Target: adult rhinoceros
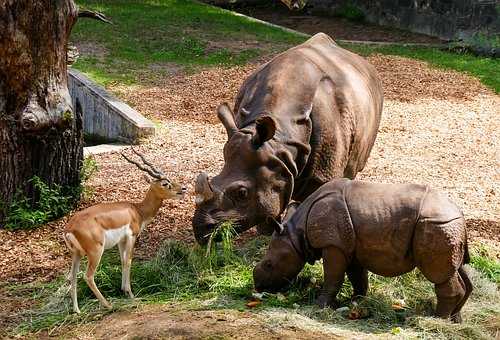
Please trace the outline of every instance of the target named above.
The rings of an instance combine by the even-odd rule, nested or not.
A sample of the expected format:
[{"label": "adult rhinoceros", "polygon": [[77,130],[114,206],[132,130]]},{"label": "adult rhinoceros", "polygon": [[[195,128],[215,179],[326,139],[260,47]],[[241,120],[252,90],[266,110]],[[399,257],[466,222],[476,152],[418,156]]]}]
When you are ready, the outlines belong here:
[{"label": "adult rhinoceros", "polygon": [[218,117],[226,128],[228,139],[224,147],[224,166],[220,174],[210,180],[204,172],[199,175],[196,182],[196,209],[193,219],[194,235],[200,244],[206,243],[209,235],[218,223],[232,219],[237,225],[237,231],[243,231],[257,225],[266,232],[266,218],[278,219],[292,199],[302,201],[323,184],[334,178],[341,177],[354,178],[359,171],[363,169],[375,140],[380,120],[383,102],[381,83],[374,68],[362,58],[340,47],[327,35],[320,32],[304,43],[286,51],[260,67],[245,80],[237,96],[233,114],[226,103],[218,107]]}]

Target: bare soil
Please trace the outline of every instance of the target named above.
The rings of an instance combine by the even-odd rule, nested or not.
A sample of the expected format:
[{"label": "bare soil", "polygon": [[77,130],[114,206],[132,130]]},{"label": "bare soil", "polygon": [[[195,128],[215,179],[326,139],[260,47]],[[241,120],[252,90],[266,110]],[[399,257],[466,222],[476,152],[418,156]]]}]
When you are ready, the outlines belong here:
[{"label": "bare soil", "polygon": [[326,33],[336,40],[374,41],[379,42],[395,42],[408,43],[431,44],[439,44],[443,42],[438,38],[416,33],[371,24],[364,22],[356,22],[344,18],[329,16],[319,16],[300,13],[290,11],[282,6],[271,9],[267,8],[243,8],[236,10],[242,13],[258,19],[306,33],[313,34],[320,32]]},{"label": "bare soil", "polygon": [[262,316],[251,312],[240,312],[232,310],[219,310],[215,311],[197,310],[183,310],[176,307],[168,306],[149,306],[133,312],[120,312],[109,315],[98,322],[78,327],[66,333],[67,329],[62,329],[50,336],[63,336],[82,340],[89,339],[232,339],[325,339],[332,339],[341,338],[334,334],[317,331],[303,329],[287,325],[272,326],[264,320]]}]

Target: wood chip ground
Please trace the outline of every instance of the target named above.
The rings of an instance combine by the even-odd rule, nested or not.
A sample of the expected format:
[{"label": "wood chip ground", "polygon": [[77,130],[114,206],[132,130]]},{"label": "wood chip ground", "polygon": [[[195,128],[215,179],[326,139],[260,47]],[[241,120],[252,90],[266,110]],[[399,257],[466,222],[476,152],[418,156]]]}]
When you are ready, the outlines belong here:
[{"label": "wood chip ground", "polygon": [[[463,74],[431,68],[426,63],[399,57],[375,55],[369,58],[379,72],[383,80],[386,100],[379,133],[368,164],[358,178],[371,181],[427,183],[446,192],[461,206],[468,221],[471,241],[491,243],[498,249],[500,242],[500,179],[499,170],[500,98],[480,84],[478,80]],[[177,74],[148,85],[134,86],[112,86],[111,90],[158,125],[157,135],[138,147],[150,159],[165,169],[173,179],[186,184],[190,193],[184,201],[168,201],[162,208],[159,215],[140,237],[137,249],[139,257],[146,258],[154,255],[158,245],[166,239],[173,238],[192,243],[191,219],[194,209],[193,181],[200,170],[216,175],[223,165],[222,150],[226,134],[214,115],[217,104],[225,101],[232,102],[241,83],[257,65],[239,67],[207,69],[195,74]],[[13,232],[0,229],[0,282],[49,280],[69,269],[69,259],[61,234],[68,217],[34,230]],[[101,170],[87,184],[95,191],[90,201],[82,202],[78,209],[97,203],[122,200],[140,201],[147,187],[140,171],[115,153],[95,156]],[[242,237],[250,237],[255,231],[251,231]]]}]

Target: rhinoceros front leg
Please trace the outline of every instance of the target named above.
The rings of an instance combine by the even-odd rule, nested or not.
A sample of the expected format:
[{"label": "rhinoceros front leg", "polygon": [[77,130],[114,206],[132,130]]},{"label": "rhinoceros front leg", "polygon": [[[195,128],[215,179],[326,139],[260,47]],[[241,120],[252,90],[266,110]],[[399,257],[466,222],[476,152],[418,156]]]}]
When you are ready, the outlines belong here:
[{"label": "rhinoceros front leg", "polygon": [[366,295],[368,288],[368,270],[362,267],[357,260],[353,260],[350,264],[347,269],[347,274],[348,278],[352,285],[353,289],[353,294],[352,298],[353,300],[359,297]]},{"label": "rhinoceros front leg", "polygon": [[319,297],[316,302],[321,308],[328,306],[336,307],[336,297],[343,284],[345,273],[348,266],[347,260],[341,250],[332,246],[323,249],[322,253],[324,272],[324,283]]}]

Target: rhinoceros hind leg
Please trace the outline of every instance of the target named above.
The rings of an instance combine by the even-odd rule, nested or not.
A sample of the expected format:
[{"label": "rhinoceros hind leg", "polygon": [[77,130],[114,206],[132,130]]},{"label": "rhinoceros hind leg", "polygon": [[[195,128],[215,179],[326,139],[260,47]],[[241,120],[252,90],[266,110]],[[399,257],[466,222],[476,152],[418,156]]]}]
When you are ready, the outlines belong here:
[{"label": "rhinoceros hind leg", "polygon": [[367,269],[363,268],[356,260],[353,260],[347,269],[347,276],[353,287],[353,294],[352,299],[354,299],[361,296],[365,296],[367,292],[368,288],[368,273]]},{"label": "rhinoceros hind leg", "polygon": [[468,299],[473,289],[473,288],[472,284],[463,267],[458,268],[458,272],[464,284],[465,288],[465,294],[461,301],[459,303],[452,312],[451,315],[451,320],[456,323],[461,323],[462,321],[461,314],[460,312],[463,306]]},{"label": "rhinoceros hind leg", "polygon": [[322,250],[324,273],[324,283],[319,297],[317,298],[316,303],[322,308],[329,306],[336,307],[336,296],[341,288],[344,280],[346,270],[348,266],[347,260],[342,251],[336,247],[330,246]]},{"label": "rhinoceros hind leg", "polygon": [[440,284],[435,284],[435,290],[437,298],[436,316],[447,319],[453,316],[451,321],[459,322],[460,316],[458,312],[462,305],[462,302],[466,296],[466,284],[457,271],[448,280]]}]

